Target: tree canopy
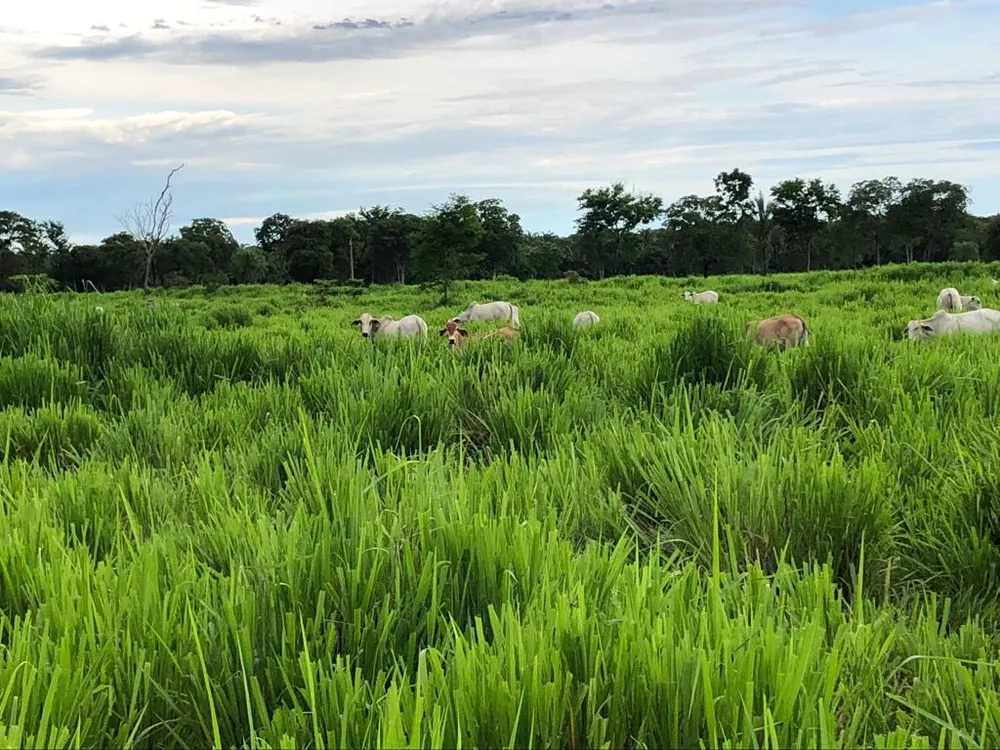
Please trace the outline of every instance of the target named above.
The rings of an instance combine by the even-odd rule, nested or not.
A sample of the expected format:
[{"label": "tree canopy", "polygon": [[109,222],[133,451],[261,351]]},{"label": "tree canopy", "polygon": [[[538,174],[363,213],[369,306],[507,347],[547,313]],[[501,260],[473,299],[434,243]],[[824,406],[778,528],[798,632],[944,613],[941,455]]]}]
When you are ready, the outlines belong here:
[{"label": "tree canopy", "polygon": [[791,177],[765,189],[736,166],[713,177],[714,193],[684,195],[667,205],[661,197],[629,190],[623,182],[588,188],[577,197],[577,217],[570,235],[524,231],[521,217],[499,198],[472,199],[460,193],[418,215],[397,206],[375,204],[336,218],[307,220],[276,211],[254,230],[255,243],[240,244],[222,220],[202,216],[168,235],[169,182],[158,207],[154,200],[140,217],[153,217],[94,245],[72,244],[59,221],[35,219],[0,209],[0,289],[15,289],[14,276],[48,276],[57,286],[111,290],[148,285],[161,286],[330,281],[340,283],[432,283],[446,296],[454,280],[512,276],[518,278],[602,277],[623,274],[704,275],[851,268],[895,262],[973,259],[1000,260],[1000,216],[980,217],[969,214],[969,189],[954,181],[917,178],[904,182],[892,175],[853,183],[844,197],[835,185],[818,178]]}]

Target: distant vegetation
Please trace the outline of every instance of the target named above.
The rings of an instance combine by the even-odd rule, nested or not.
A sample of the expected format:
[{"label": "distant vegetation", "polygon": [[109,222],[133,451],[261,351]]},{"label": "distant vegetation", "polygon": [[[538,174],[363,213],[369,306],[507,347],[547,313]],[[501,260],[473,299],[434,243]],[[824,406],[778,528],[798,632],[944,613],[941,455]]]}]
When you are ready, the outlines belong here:
[{"label": "distant vegetation", "polygon": [[[682,300],[683,279],[629,277],[590,281],[451,281],[455,303],[440,307],[440,292],[412,285],[351,288],[331,284],[174,289],[89,295],[34,290],[0,299],[0,747],[161,747],[914,748],[1000,747],[1000,383],[996,336],[957,336],[920,344],[900,340],[906,320],[932,313],[939,289],[953,284],[996,308],[998,264],[946,262],[772,276],[731,275],[704,282],[721,294],[718,305],[696,306]],[[509,299],[520,306],[522,332],[513,346],[488,341],[450,352],[436,329],[470,300]],[[779,354],[751,346],[744,322],[786,311],[808,320],[812,344]],[[364,341],[348,322],[362,312],[423,315],[432,329],[428,341]],[[268,221],[264,257],[306,263],[297,237],[353,226],[350,222],[284,223]],[[159,261],[234,257],[204,251],[215,224],[195,222]],[[609,239],[610,272],[625,270],[634,234],[577,236]],[[467,227],[452,249],[469,258],[490,248]],[[569,322],[583,308],[602,317],[594,329],[574,331]],[[397,278],[359,250],[359,273]],[[397,215],[442,242],[444,227]],[[814,266],[829,235],[836,223],[811,238]],[[474,210],[456,200],[449,209],[471,221]],[[434,271],[445,274],[455,259],[439,258]]]},{"label": "distant vegetation", "polygon": [[858,182],[845,197],[823,180],[788,179],[772,187],[767,195],[755,188],[751,176],[737,169],[717,175],[714,195],[686,196],[667,206],[659,196],[630,194],[622,184],[587,190],[578,198],[579,215],[573,235],[524,232],[519,217],[496,198],[475,202],[459,194],[421,216],[379,204],[333,220],[302,220],[278,212],[264,220],[255,232],[256,244],[240,245],[222,222],[211,218],[196,219],[173,235],[160,220],[169,212],[169,184],[147,204],[139,204],[122,217],[123,230],[95,245],[72,246],[58,221],[38,221],[10,212],[0,212],[0,289],[15,290],[24,287],[15,277],[48,280],[54,288],[118,290],[143,286],[148,274],[152,287],[324,281],[339,284],[436,283],[446,293],[451,281],[509,276],[521,279],[590,278],[654,274],[673,276],[847,269],[915,261],[1000,260],[1000,217],[982,218],[968,214],[968,189],[954,182],[915,179],[904,184],[894,177]]}]

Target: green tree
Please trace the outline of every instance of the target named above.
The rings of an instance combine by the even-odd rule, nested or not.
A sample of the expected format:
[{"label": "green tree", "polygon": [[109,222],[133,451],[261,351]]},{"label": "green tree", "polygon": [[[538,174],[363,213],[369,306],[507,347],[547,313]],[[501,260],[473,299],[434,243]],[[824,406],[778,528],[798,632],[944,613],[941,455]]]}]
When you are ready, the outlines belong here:
[{"label": "green tree", "polygon": [[[739,259],[741,270],[748,254],[752,255],[749,229],[749,220],[753,213],[754,206],[750,194],[753,183],[752,176],[734,167],[730,172],[721,172],[713,180],[720,203],[720,210],[716,219],[721,224],[722,234],[721,241],[726,243],[732,250],[733,259]],[[754,260],[752,256],[749,261],[754,265]]]},{"label": "green tree", "polygon": [[655,196],[629,193],[622,182],[617,182],[609,187],[585,190],[578,198],[578,210],[584,214],[575,221],[580,238],[581,247],[588,263],[601,279],[608,271],[613,275],[624,271],[634,258],[630,256],[636,245],[635,229],[650,224],[662,216],[664,212],[662,199]]},{"label": "green tree", "polygon": [[916,178],[903,185],[899,202],[890,208],[889,222],[898,245],[905,249],[907,261],[913,260],[915,251],[919,251],[923,261],[946,260],[950,255],[956,236],[965,224],[969,199],[967,187],[947,180],[937,181],[924,178]]},{"label": "green tree", "polygon": [[406,283],[408,269],[411,259],[416,234],[423,220],[418,216],[405,212],[401,208],[378,205],[360,209],[359,228],[372,281],[380,283],[393,282],[402,284]]},{"label": "green tree", "polygon": [[268,274],[268,264],[266,255],[260,248],[254,245],[241,245],[233,254],[230,261],[229,272],[230,277],[236,284],[251,284],[260,283],[266,279]]},{"label": "green tree", "polygon": [[716,195],[704,197],[691,194],[683,197],[666,208],[663,226],[669,238],[673,266],[680,274],[700,273],[706,277],[712,269],[717,268],[731,255],[723,239],[726,233],[720,218],[725,209],[721,198]]},{"label": "green tree", "polygon": [[434,206],[418,234],[414,257],[416,271],[422,281],[439,284],[442,292],[442,305],[450,304],[449,292],[453,281],[462,278],[467,278],[476,272],[484,256],[477,251],[485,231],[476,206],[465,195],[453,194],[446,203]]},{"label": "green tree", "polygon": [[767,275],[775,252],[781,240],[781,230],[773,215],[773,204],[767,201],[762,191],[758,190],[757,194],[752,201],[749,218],[749,229],[751,234],[753,251],[753,265],[754,271]]},{"label": "green tree", "polygon": [[883,254],[889,247],[889,229],[887,218],[891,209],[899,203],[902,189],[900,181],[894,175],[879,179],[873,179],[856,182],[852,186],[845,204],[844,220],[850,223],[864,250],[864,255],[874,256],[875,265],[881,265],[883,261]]},{"label": "green tree", "polygon": [[0,211],[0,282],[4,283],[13,276],[45,274],[49,273],[54,256],[67,251],[69,247],[62,224],[52,221],[35,221],[18,213],[10,211]]},{"label": "green tree", "polygon": [[483,256],[483,273],[495,277],[500,274],[513,274],[518,266],[520,253],[525,234],[521,226],[519,215],[508,210],[499,199],[490,198],[475,203],[484,231],[478,250]]},{"label": "green tree", "polygon": [[210,269],[216,272],[224,272],[228,269],[232,256],[240,247],[227,225],[220,220],[212,218],[198,218],[179,230],[180,237],[184,240],[193,243],[197,243],[207,251]]},{"label": "green tree", "polygon": [[991,260],[1000,260],[1000,213],[992,218],[989,222],[986,233],[986,237],[982,249],[982,254],[984,258]]},{"label": "green tree", "polygon": [[773,220],[782,228],[784,237],[788,240],[784,261],[784,270],[800,270],[803,264],[805,271],[812,270],[814,252],[816,241],[825,224],[836,218],[840,207],[840,194],[835,185],[816,179],[808,181],[801,178],[794,178],[777,184],[771,188]]}]

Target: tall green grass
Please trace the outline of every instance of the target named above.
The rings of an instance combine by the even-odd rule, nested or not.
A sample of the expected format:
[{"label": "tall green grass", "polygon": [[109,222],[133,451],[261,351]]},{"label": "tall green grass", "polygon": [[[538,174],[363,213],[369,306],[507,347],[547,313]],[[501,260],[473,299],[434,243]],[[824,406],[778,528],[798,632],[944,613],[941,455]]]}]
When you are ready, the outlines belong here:
[{"label": "tall green grass", "polygon": [[[620,278],[586,284],[491,282],[458,285],[462,299],[509,299],[521,307],[522,335],[513,347],[486,341],[452,353],[435,333],[452,311],[414,287],[318,297],[303,286],[189,289],[162,296],[155,310],[132,294],[92,295],[20,295],[0,298],[0,747],[859,747],[994,747],[1000,744],[1000,483],[1000,340],[967,336],[915,345],[897,335],[909,318],[931,314],[938,289],[956,284],[991,305],[990,267],[971,265],[709,280],[723,297],[718,307],[687,305],[679,293],[694,280]],[[744,332],[745,321],[788,311],[806,317],[812,345],[780,353],[753,348]],[[363,341],[347,323],[362,311],[422,314],[432,331],[429,342]],[[596,329],[573,331],[569,321],[582,308],[601,314]]]}]

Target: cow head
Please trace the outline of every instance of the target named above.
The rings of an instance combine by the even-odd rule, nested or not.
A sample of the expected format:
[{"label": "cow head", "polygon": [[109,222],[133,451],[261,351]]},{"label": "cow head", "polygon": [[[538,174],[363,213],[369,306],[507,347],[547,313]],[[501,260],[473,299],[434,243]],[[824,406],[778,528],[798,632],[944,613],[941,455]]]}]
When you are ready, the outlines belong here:
[{"label": "cow head", "polygon": [[927,339],[933,332],[933,328],[927,321],[917,320],[911,320],[903,332],[904,336],[908,339],[913,341]]},{"label": "cow head", "polygon": [[969,301],[967,308],[969,310],[977,310],[981,309],[981,302],[979,296],[972,296]]},{"label": "cow head", "polygon": [[364,312],[359,317],[350,323],[354,326],[359,326],[362,337],[366,339],[373,339],[375,334],[380,326],[380,322],[369,313]]},{"label": "cow head", "polygon": [[469,339],[469,334],[467,330],[461,327],[457,321],[453,319],[448,321],[443,328],[439,331],[439,335],[443,336],[447,335],[449,348],[454,349],[462,346]]}]

